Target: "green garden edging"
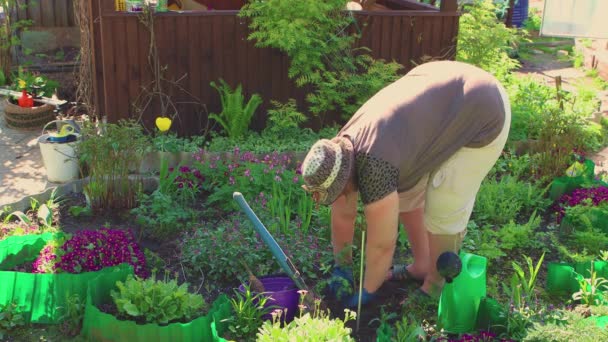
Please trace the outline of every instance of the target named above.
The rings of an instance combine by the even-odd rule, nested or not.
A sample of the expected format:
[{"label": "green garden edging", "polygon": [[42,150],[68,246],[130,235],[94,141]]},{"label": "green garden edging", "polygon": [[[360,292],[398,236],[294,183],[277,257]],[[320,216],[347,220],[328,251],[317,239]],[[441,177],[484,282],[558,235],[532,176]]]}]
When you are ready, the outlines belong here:
[{"label": "green garden edging", "polygon": [[39,253],[46,243],[53,238],[54,234],[52,233],[44,233],[46,234],[34,235],[12,236],[0,241],[0,270],[7,270],[23,263],[33,261],[37,258]]},{"label": "green garden edging", "polygon": [[549,198],[554,201],[558,200],[562,195],[567,194],[582,186],[586,183],[591,183],[599,185],[608,186],[608,184],[601,181],[595,180],[595,163],[590,160],[586,160],[583,164],[584,168],[582,174],[574,177],[570,176],[563,176],[554,179],[550,185],[549,194]]},{"label": "green garden edging", "polygon": [[[156,324],[138,324],[132,321],[120,320],[113,315],[102,312],[97,306],[112,302],[110,292],[116,288],[116,281],[125,281],[127,276],[119,273],[99,280],[89,287],[82,332],[87,341],[122,341],[137,342],[170,341],[193,342],[222,341],[217,337],[222,335],[227,330],[227,323],[222,321],[232,315],[231,303],[226,295],[220,295],[212,305],[207,315],[198,318],[188,323],[175,323],[164,326],[160,326]],[[212,331],[212,322],[215,322],[216,333]]]},{"label": "green garden edging", "polygon": [[[581,289],[577,279],[581,278],[590,278],[591,261],[588,262],[563,263],[552,262],[548,264],[548,271],[546,281],[546,288],[547,292],[553,294],[570,296]],[[596,272],[597,276],[608,279],[608,262],[604,261],[594,261],[594,272]]]},{"label": "green garden edging", "polygon": [[15,303],[23,314],[26,322],[45,324],[56,324],[61,322],[64,308],[70,296],[77,295],[81,300],[85,299],[87,287],[98,281],[102,281],[107,277],[113,277],[117,275],[126,276],[134,272],[130,265],[124,264],[107,268],[94,272],[86,272],[78,274],[63,273],[51,274],[40,274],[6,271],[0,271],[0,304]]}]

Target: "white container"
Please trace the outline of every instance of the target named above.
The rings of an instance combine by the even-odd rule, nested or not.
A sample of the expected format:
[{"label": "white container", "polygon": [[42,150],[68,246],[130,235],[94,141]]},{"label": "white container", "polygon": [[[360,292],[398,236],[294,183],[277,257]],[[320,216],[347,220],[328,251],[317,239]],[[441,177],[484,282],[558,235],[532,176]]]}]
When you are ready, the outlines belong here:
[{"label": "white container", "polygon": [[[76,141],[68,142],[52,142],[48,140],[50,134],[43,134],[38,139],[38,143],[40,147],[43,162],[47,172],[47,178],[49,182],[56,183],[66,183],[79,178],[79,160],[76,154],[76,146],[80,140],[80,136],[77,132],[73,134],[77,137]],[[44,131],[48,125],[42,130]]]}]

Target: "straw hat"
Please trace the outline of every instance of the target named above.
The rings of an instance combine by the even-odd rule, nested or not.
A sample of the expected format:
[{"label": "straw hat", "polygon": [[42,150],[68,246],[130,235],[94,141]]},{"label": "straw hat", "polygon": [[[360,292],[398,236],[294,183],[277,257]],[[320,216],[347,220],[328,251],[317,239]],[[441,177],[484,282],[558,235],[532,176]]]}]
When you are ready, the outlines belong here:
[{"label": "straw hat", "polygon": [[354,154],[352,142],[348,138],[342,137],[337,137],[331,140],[323,139],[316,142],[311,148],[304,160],[302,166],[302,174],[305,184],[302,188],[311,193],[316,194],[318,203],[328,205],[334,202],[343,191],[347,183],[352,171],[354,160]]}]

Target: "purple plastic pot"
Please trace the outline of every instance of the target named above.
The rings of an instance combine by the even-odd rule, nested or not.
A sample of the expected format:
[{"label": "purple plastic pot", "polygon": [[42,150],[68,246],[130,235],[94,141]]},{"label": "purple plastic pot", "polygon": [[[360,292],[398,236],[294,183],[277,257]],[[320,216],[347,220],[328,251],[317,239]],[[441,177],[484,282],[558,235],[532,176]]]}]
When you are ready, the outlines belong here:
[{"label": "purple plastic pot", "polygon": [[[265,308],[275,306],[275,308],[284,310],[282,315],[285,319],[286,324],[290,322],[294,319],[295,315],[298,311],[298,306],[300,298],[298,291],[299,290],[291,278],[284,276],[272,275],[268,276],[257,277],[262,283],[266,292],[263,292],[265,296],[269,297],[265,304]],[[242,293],[245,293],[245,289],[244,285],[240,285],[238,290]],[[263,316],[263,320],[270,320],[272,316],[269,314]],[[285,314],[285,309],[287,310],[286,315]],[[255,296],[257,293],[253,293]]]}]

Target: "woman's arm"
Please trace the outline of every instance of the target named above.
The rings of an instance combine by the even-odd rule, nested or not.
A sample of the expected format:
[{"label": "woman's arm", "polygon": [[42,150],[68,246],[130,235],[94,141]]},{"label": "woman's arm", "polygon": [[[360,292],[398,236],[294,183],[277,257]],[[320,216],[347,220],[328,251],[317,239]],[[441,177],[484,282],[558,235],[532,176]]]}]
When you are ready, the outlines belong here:
[{"label": "woman's arm", "polygon": [[366,263],[364,287],[368,292],[373,293],[382,285],[391,266],[396,245],[398,233],[398,224],[399,202],[396,190],[382,199],[365,206],[365,213],[367,225]]},{"label": "woman's arm", "polygon": [[352,192],[345,195],[340,195],[332,205],[331,212],[332,243],[333,247],[335,261],[337,265],[352,264],[352,249],[349,247],[352,245],[354,233],[354,226],[357,214],[357,206],[358,192]]}]

